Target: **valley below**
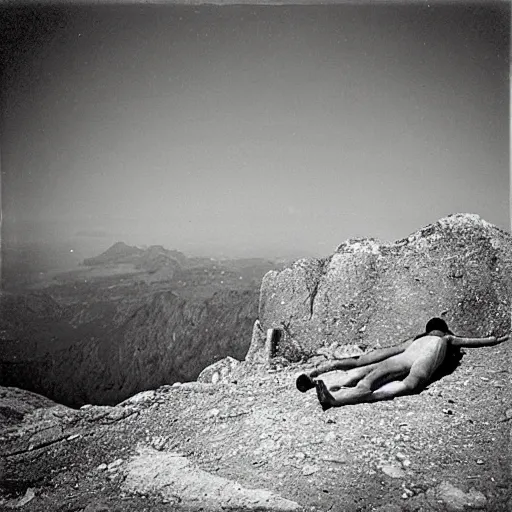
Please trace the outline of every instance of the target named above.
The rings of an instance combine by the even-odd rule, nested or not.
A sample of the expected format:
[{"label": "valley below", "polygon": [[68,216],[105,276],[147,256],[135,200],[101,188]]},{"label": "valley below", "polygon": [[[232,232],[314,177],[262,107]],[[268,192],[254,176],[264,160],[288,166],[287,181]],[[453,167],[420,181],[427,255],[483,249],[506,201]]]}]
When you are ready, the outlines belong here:
[{"label": "valley below", "polygon": [[0,385],[15,386],[42,394],[60,403],[75,407],[88,403],[112,405],[139,391],[177,382],[194,380],[203,368],[226,356],[243,359],[249,347],[253,323],[258,315],[259,286],[263,276],[268,270],[278,268],[273,262],[257,258],[219,261],[207,258],[188,258],[184,254],[157,246],[141,249],[119,242],[97,257],[87,259],[74,270],[66,272],[47,272],[35,282],[18,290],[3,292],[0,305],[0,334],[2,347],[0,363]]}]

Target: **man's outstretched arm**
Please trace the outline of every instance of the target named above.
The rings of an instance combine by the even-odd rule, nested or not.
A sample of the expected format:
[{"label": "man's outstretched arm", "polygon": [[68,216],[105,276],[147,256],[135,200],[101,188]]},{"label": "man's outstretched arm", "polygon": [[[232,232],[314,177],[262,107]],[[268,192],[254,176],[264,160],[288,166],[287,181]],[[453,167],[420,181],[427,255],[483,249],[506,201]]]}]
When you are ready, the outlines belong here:
[{"label": "man's outstretched arm", "polygon": [[456,336],[452,335],[448,335],[448,340],[451,345],[457,347],[477,347],[492,346],[497,345],[509,340],[509,335],[505,335],[500,337],[493,336],[482,338],[469,338]]}]

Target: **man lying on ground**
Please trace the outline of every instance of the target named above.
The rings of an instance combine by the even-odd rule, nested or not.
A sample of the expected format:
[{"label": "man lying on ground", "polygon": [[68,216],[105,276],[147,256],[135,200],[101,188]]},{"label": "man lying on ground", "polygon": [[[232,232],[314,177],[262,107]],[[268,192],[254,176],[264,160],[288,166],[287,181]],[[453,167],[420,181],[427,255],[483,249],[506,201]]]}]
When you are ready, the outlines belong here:
[{"label": "man lying on ground", "polygon": [[433,375],[440,367],[449,355],[450,351],[457,350],[461,347],[479,347],[496,345],[508,340],[509,336],[478,338],[469,338],[456,336],[449,329],[445,321],[439,318],[433,318],[427,323],[425,333],[392,347],[372,351],[359,357],[342,359],[322,365],[309,374],[303,374],[298,377],[296,384],[301,393],[315,387],[318,398],[324,410],[337,406],[392,399],[397,396],[417,392],[430,383]]}]

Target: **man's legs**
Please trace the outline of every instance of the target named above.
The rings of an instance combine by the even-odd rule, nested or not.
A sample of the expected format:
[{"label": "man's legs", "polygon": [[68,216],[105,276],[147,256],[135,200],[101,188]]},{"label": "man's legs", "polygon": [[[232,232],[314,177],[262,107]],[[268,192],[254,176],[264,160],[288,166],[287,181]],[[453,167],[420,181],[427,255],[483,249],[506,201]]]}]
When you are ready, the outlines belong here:
[{"label": "man's legs", "polygon": [[[410,366],[398,356],[375,364],[369,373],[363,378],[358,383],[355,387],[340,387],[339,384],[330,379],[329,385],[324,384],[323,379],[317,382],[317,394],[324,410],[329,407],[346,405],[372,401],[379,398],[372,396],[375,391],[387,384],[398,384],[395,379],[409,374]],[[385,388],[385,392],[394,391],[394,386],[389,388]]]},{"label": "man's legs", "polygon": [[392,381],[374,390],[368,401],[374,401],[391,399],[397,396],[411,393],[428,383],[433,374],[443,362],[446,356],[447,347],[447,343],[440,339],[440,342],[436,344],[428,354],[422,356],[415,360],[411,367],[409,374],[403,381]]},{"label": "man's legs", "polygon": [[430,372],[437,361],[435,357],[429,358],[423,358],[415,362],[411,368],[409,375],[402,381],[395,381],[389,382],[380,387],[373,392],[368,401],[376,401],[392,399],[397,396],[413,393],[423,387],[428,383],[428,372]]},{"label": "man's legs", "polygon": [[368,398],[368,402],[388,400],[392,399],[397,396],[410,393],[414,390],[416,386],[414,380],[410,378],[412,376],[408,375],[403,381],[393,381],[386,384],[373,391]]},{"label": "man's legs", "polygon": [[[340,370],[336,370],[321,374],[320,378],[325,384],[329,391],[336,391],[344,387],[353,387],[358,382],[372,371],[379,363],[375,363],[369,365],[351,369],[346,371]],[[297,379],[296,384],[298,389],[302,392],[304,392],[315,387],[315,381],[319,380],[310,375],[302,374]]]},{"label": "man's legs", "polygon": [[[431,374],[441,362],[444,354],[443,350],[439,350],[414,362],[409,372],[407,365],[395,361],[393,366],[388,365],[376,369],[362,380],[358,384],[353,390],[346,390],[330,393],[325,386],[320,385],[317,389],[318,396],[324,410],[334,406],[388,400],[401,395],[413,393],[428,383]],[[386,381],[408,373],[404,380],[396,380]]]},{"label": "man's legs", "polygon": [[355,387],[359,381],[360,381],[364,378],[382,363],[376,363],[358,368],[356,368],[346,371],[341,371],[339,370],[326,373],[321,375],[320,378],[324,383],[330,392],[338,391],[339,389],[347,387]]}]

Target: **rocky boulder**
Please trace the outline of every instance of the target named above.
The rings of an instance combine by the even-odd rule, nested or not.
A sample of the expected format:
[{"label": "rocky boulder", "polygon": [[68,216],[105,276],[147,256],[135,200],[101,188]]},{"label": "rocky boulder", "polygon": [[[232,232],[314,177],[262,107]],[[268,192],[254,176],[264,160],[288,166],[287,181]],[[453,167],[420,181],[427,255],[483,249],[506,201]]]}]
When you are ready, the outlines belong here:
[{"label": "rocky boulder", "polygon": [[[263,279],[260,294],[258,334],[273,328],[280,329],[282,334],[274,355],[294,361],[313,356],[332,344],[365,346],[371,348],[389,346],[423,331],[428,318],[442,316],[455,332],[462,335],[484,336],[494,332],[503,333],[510,330],[510,298],[512,294],[512,236],[473,214],[455,214],[440,220],[414,233],[407,238],[388,244],[371,239],[352,239],[342,243],[330,257],[323,259],[302,259],[280,272],[269,271]],[[248,350],[252,360],[266,360],[257,354],[265,349],[261,337],[253,335],[253,346]]]},{"label": "rocky boulder", "polygon": [[240,361],[229,356],[226,357],[208,366],[201,372],[197,378],[198,382],[218,384],[216,383],[227,383],[231,381],[233,373],[238,367],[240,365]]}]

